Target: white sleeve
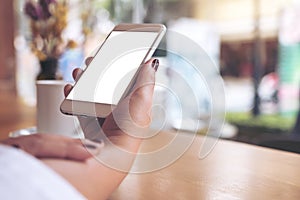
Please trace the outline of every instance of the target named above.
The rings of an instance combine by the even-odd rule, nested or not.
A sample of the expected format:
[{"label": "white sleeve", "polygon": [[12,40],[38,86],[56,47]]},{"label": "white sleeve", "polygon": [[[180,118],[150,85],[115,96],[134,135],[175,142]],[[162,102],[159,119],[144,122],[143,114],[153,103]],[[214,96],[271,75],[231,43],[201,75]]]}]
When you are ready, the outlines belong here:
[{"label": "white sleeve", "polygon": [[85,199],[79,192],[64,179],[47,166],[34,157],[28,154],[21,150],[15,149],[15,148],[3,145],[0,145],[0,189],[1,199],[5,199],[8,200],[13,199],[48,200],[66,199],[79,200]]}]

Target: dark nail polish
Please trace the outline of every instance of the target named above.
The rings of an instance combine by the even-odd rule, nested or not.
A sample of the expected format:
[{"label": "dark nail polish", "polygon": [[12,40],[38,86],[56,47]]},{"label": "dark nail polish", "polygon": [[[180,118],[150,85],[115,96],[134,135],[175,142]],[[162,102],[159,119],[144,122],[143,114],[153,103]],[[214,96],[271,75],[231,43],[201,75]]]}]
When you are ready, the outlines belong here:
[{"label": "dark nail polish", "polygon": [[97,147],[93,145],[89,144],[84,144],[85,147],[91,149],[96,149]]},{"label": "dark nail polish", "polygon": [[15,148],[18,148],[19,150],[20,146],[16,144],[15,144],[10,145]]},{"label": "dark nail polish", "polygon": [[152,69],[153,67],[155,71],[157,71],[159,64],[159,60],[158,59],[154,59],[152,62]]},{"label": "dark nail polish", "polygon": [[87,148],[91,150],[95,150],[100,149],[103,147],[104,147],[104,142],[101,140],[96,141],[94,140],[95,141],[84,139],[82,145],[86,148]]},{"label": "dark nail polish", "polygon": [[96,139],[92,139],[91,141],[97,143],[98,144],[102,144],[103,142],[103,140],[102,139],[94,138]]}]

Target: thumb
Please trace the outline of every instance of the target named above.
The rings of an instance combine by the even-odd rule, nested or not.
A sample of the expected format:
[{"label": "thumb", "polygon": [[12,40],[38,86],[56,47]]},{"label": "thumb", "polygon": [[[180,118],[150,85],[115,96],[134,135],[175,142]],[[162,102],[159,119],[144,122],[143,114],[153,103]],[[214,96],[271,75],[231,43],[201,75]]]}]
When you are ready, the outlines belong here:
[{"label": "thumb", "polygon": [[[153,95],[155,83],[155,73],[158,67],[159,63],[158,59],[151,59],[142,66],[137,77],[136,83],[134,85],[131,94],[129,95],[130,103],[135,105],[129,106],[133,109],[137,107],[145,107],[145,109],[150,109],[152,102]],[[139,112],[135,112],[133,113],[137,113]]]},{"label": "thumb", "polygon": [[131,92],[127,97],[120,101],[117,107],[109,117],[104,126],[105,128],[112,129],[117,127],[121,129],[125,132],[129,133],[135,132],[133,128],[139,129],[148,127],[151,121],[151,111],[153,94],[155,83],[155,73],[157,69],[159,63],[157,59],[152,59],[142,65],[139,72],[135,83]]}]

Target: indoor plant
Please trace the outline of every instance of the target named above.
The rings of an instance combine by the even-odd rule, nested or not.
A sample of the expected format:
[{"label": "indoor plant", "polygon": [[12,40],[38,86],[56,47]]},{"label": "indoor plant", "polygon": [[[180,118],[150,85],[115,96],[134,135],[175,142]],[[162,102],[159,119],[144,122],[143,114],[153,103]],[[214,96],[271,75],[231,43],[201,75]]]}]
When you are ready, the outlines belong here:
[{"label": "indoor plant", "polygon": [[29,17],[31,34],[31,38],[30,45],[33,52],[38,58],[40,63],[40,72],[37,77],[38,80],[45,79],[43,80],[59,79],[57,72],[58,64],[58,60],[60,56],[63,52],[66,44],[62,36],[63,32],[67,25],[68,4],[67,0],[27,0],[24,8],[25,14]]}]

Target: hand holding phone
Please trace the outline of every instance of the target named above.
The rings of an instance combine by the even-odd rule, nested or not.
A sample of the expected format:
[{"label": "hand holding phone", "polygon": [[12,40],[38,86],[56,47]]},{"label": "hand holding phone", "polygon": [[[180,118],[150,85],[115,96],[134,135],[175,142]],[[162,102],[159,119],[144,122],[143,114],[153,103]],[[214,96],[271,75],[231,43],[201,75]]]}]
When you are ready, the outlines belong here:
[{"label": "hand holding phone", "polygon": [[[121,140],[125,138],[130,135],[134,135],[137,140],[141,137],[138,135],[142,133],[141,129],[147,128],[151,121],[151,111],[153,92],[155,81],[155,73],[158,67],[159,63],[157,59],[152,59],[147,62],[141,66],[141,70],[139,72],[135,83],[132,91],[130,95],[121,100],[114,111],[109,115],[105,118],[91,117],[86,117],[78,116],[79,121],[85,136],[85,138],[95,141],[103,140],[106,136],[109,140],[112,135],[114,142]],[[76,77],[80,77],[83,73],[82,69],[77,68],[73,71],[73,76],[76,81]],[[67,84],[64,90],[65,96],[68,96],[73,87],[71,84]],[[127,149],[133,147],[131,144]],[[127,134],[122,134],[125,132]]]},{"label": "hand holding phone", "polygon": [[121,24],[116,26],[99,49],[91,62],[61,105],[61,111],[66,114],[86,116],[104,117],[108,116],[120,101],[129,94],[136,80],[136,77],[140,69],[141,64],[150,59],[162,38],[165,32],[165,28],[163,25],[153,24]]}]

